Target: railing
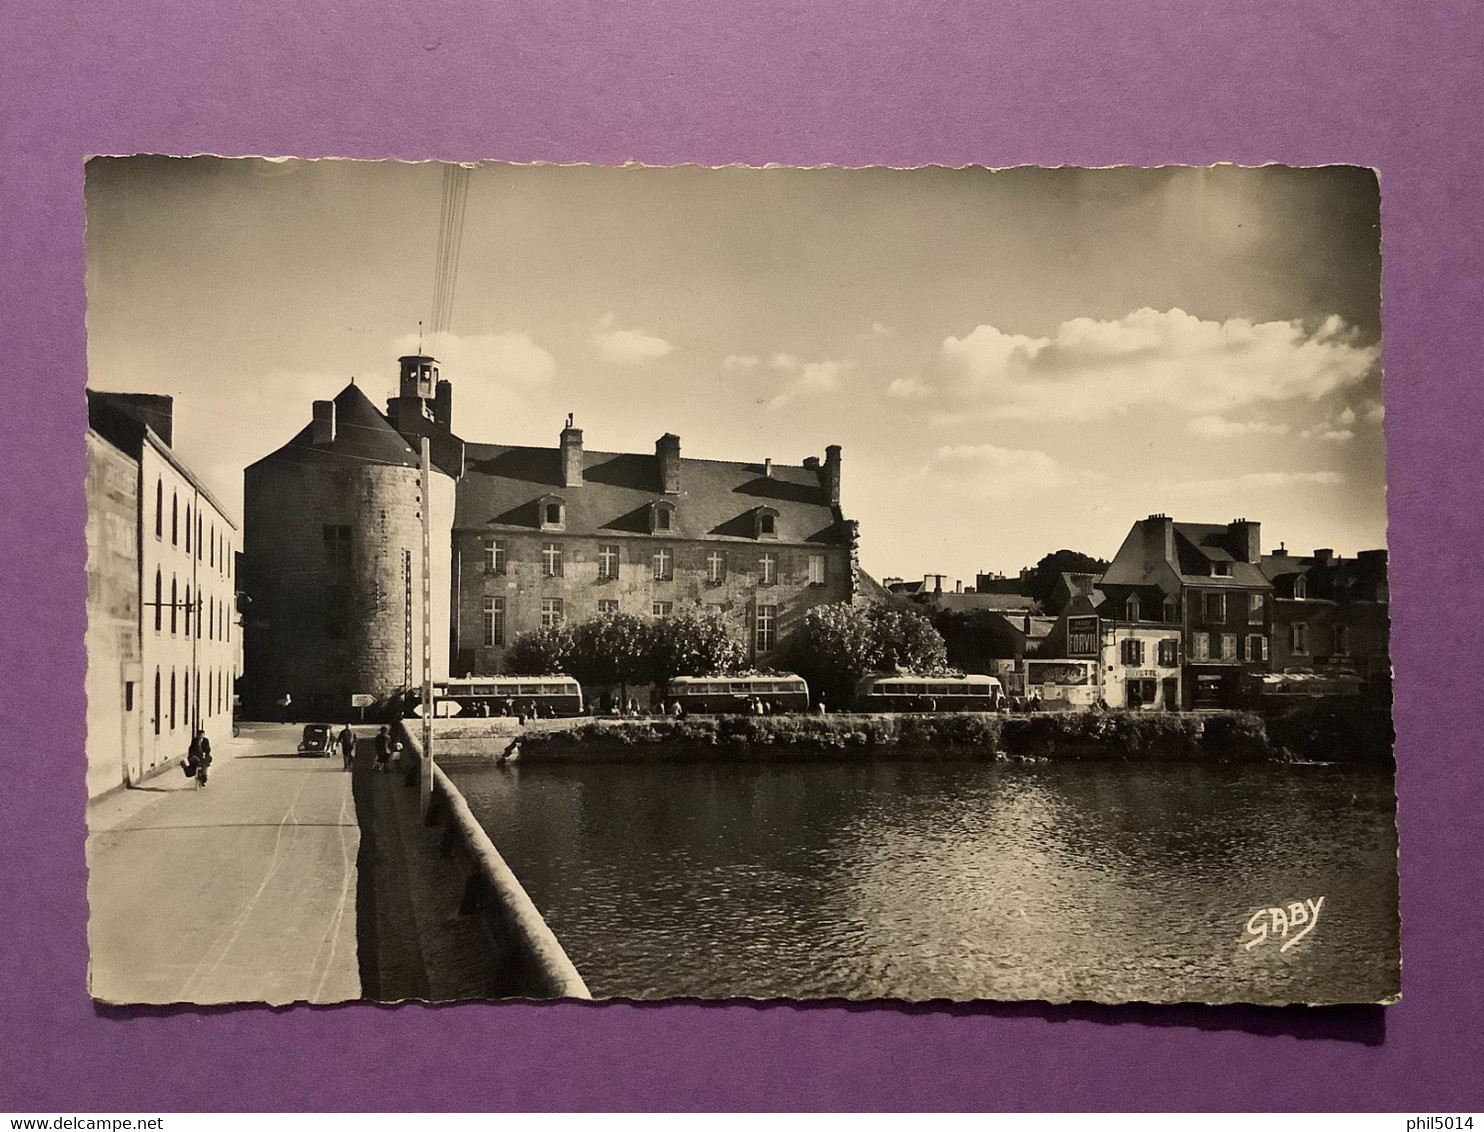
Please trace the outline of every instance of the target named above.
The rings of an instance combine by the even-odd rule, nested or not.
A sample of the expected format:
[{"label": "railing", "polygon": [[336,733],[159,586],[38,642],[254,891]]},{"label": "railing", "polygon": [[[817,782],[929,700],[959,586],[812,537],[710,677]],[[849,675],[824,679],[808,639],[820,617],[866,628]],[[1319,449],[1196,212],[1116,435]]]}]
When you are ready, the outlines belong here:
[{"label": "railing", "polygon": [[[461,915],[478,915],[492,948],[502,991],[515,997],[591,999],[590,991],[545,920],[470,809],[465,798],[436,764],[433,768],[432,801],[427,820],[431,826],[446,825],[439,849],[444,856],[461,858],[467,875],[459,910]],[[421,749],[410,729],[403,727],[404,752],[421,762]]]}]

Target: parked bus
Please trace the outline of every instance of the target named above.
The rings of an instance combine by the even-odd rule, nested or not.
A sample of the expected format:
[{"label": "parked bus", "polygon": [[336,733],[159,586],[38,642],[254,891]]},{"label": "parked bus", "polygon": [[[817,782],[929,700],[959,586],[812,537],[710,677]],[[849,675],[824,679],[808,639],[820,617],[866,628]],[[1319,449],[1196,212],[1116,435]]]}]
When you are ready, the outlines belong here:
[{"label": "parked bus", "polygon": [[862,679],[856,688],[855,711],[873,713],[910,712],[982,712],[1003,710],[1005,697],[1000,680],[983,674],[958,677],[922,677],[891,675],[873,675]]},{"label": "parked bus", "polygon": [[[434,684],[436,716],[473,716],[532,715],[546,717],[582,715],[584,710],[581,688],[575,679],[561,674],[536,677],[514,676],[495,676],[452,679]],[[422,712],[415,689],[409,700],[408,714],[421,717]]]},{"label": "parked bus", "polygon": [[771,712],[803,712],[809,709],[809,689],[803,678],[792,674],[773,674],[764,676],[678,677],[671,679],[667,686],[667,701],[678,701],[686,714],[725,714],[750,713],[758,700],[767,704]]}]

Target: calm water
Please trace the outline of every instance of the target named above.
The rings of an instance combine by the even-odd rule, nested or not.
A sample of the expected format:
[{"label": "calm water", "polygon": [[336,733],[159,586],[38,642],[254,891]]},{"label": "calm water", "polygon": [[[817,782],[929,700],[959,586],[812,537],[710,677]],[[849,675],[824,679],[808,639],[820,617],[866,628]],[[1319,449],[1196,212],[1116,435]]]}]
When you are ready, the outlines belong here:
[{"label": "calm water", "polygon": [[[1034,998],[1055,1000],[1375,1001],[1398,992],[1399,974],[1394,799],[1390,774],[1323,768],[1121,765],[920,763],[539,765],[455,770],[454,779],[597,996],[664,997]],[[1284,953],[1273,940],[1246,948],[1248,918],[1260,907],[1324,898],[1315,929]]]}]

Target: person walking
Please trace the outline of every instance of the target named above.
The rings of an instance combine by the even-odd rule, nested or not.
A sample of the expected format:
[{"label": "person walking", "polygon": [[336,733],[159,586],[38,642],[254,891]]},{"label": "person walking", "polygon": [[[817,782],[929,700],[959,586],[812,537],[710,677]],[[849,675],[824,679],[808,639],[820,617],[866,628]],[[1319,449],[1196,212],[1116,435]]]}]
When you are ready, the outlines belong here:
[{"label": "person walking", "polygon": [[341,749],[344,770],[349,771],[353,769],[356,739],[354,733],[347,723],[337,738]]},{"label": "person walking", "polygon": [[379,731],[375,739],[375,768],[379,773],[389,770],[391,750],[391,739],[388,728],[384,725]]}]

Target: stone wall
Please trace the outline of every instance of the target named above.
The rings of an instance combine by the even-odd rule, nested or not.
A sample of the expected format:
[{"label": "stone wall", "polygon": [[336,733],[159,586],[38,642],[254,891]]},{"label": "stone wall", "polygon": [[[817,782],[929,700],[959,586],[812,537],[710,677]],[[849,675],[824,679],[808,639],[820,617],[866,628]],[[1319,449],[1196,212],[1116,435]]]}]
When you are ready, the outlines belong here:
[{"label": "stone wall", "polygon": [[[505,648],[484,646],[484,608],[487,597],[505,599],[504,644],[540,627],[542,599],[561,598],[566,622],[575,623],[598,616],[600,600],[617,601],[619,611],[649,617],[655,602],[671,602],[673,613],[702,612],[714,605],[752,652],[755,610],[758,603],[777,606],[775,642],[781,645],[808,609],[819,604],[848,600],[852,592],[850,550],[841,546],[669,540],[644,536],[596,537],[533,532],[488,534],[463,530],[455,534],[455,568],[458,591],[455,670],[480,675],[499,671]],[[620,564],[617,578],[599,578],[598,548],[602,543],[620,547]],[[549,578],[543,575],[542,549],[550,541],[563,546],[562,576]],[[658,580],[653,577],[652,553],[661,546],[673,550],[673,580]],[[487,572],[485,544],[492,537],[502,540],[505,551],[504,573]],[[707,555],[715,550],[726,554],[725,579],[715,584],[707,580]],[[809,555],[826,556],[826,584],[808,584]],[[762,555],[773,554],[777,565],[776,582],[766,586],[759,581]]]}]

